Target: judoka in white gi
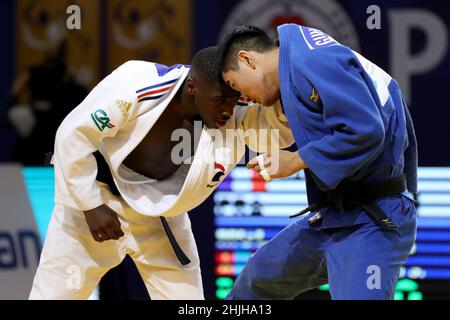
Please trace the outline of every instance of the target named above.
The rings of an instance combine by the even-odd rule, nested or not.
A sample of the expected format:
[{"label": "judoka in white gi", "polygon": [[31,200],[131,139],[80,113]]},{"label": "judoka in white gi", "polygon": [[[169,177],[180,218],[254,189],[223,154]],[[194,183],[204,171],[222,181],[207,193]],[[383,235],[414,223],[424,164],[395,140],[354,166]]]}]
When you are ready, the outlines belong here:
[{"label": "judoka in white gi", "polygon": [[[127,254],[134,260],[152,299],[204,299],[198,254],[187,213],[206,199],[243,156],[246,144],[254,151],[267,152],[269,147],[286,148],[294,141],[280,106],[262,107],[256,104],[248,106],[236,106],[238,94],[220,82],[215,65],[216,48],[206,48],[195,56],[191,66],[177,65],[170,67],[144,61],[129,61],[118,68],[98,84],[80,105],[65,118],[57,132],[53,162],[55,171],[55,205],[29,299],[84,299],[90,295],[106,272],[120,263]],[[180,129],[193,133],[192,122],[200,117],[204,125],[195,142],[197,146],[191,154],[184,155],[182,164],[172,162],[174,149],[180,141],[173,141],[172,133]],[[252,139],[245,133],[252,128],[264,129],[277,128],[278,138]],[[111,176],[111,184],[100,179],[100,161],[107,161],[106,172]],[[231,139],[217,139],[218,131],[224,137],[231,129],[236,135]],[[182,252],[177,252],[169,237],[171,231]],[[95,152],[100,155],[96,161]]]}]

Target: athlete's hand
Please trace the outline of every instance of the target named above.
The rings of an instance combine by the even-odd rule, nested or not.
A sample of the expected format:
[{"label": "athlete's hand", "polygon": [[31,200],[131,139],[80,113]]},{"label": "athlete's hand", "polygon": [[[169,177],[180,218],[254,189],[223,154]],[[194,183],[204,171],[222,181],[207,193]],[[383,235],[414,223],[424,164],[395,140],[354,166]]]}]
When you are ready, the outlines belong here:
[{"label": "athlete's hand", "polygon": [[92,235],[95,241],[101,242],[112,239],[116,240],[123,236],[124,236],[119,219],[118,218],[117,213],[104,204],[98,207],[84,212],[86,221],[88,225]]},{"label": "athlete's hand", "polygon": [[[247,168],[252,168],[259,174],[268,181],[272,178],[284,178],[290,176],[299,171],[308,167],[301,158],[298,152],[292,152],[283,150],[279,150],[276,154],[266,153],[250,160],[247,165]],[[259,163],[257,158],[263,156],[263,162],[261,158]],[[260,172],[264,170],[266,172]]]}]

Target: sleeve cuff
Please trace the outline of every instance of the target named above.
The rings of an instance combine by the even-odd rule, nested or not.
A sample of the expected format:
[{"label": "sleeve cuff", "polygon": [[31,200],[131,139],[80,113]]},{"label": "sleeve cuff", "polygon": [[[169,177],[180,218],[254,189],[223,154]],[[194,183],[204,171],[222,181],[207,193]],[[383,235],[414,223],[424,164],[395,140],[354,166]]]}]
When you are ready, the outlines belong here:
[{"label": "sleeve cuff", "polygon": [[341,179],[339,173],[338,169],[333,167],[329,164],[325,165],[321,164],[317,159],[318,157],[314,156],[312,151],[310,151],[310,144],[307,144],[298,150],[298,152],[303,161],[305,162],[313,175],[315,181],[319,188],[323,191],[336,188]]},{"label": "sleeve cuff", "polygon": [[89,199],[89,201],[77,201],[78,206],[81,211],[87,211],[98,207],[104,204],[104,200],[100,196],[93,199]]}]

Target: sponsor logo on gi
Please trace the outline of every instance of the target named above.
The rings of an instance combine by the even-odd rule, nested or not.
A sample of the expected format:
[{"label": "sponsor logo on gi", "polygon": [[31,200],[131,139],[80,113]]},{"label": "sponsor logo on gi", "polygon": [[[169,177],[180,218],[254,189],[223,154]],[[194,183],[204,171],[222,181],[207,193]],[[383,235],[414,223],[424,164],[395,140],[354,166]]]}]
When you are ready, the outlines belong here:
[{"label": "sponsor logo on gi", "polygon": [[313,103],[318,103],[320,99],[319,95],[315,88],[313,86],[312,91],[310,98]]},{"label": "sponsor logo on gi", "polygon": [[106,128],[111,128],[115,127],[110,121],[110,119],[107,114],[103,109],[99,109],[92,113],[91,112],[91,117],[93,121],[99,130],[102,131]]},{"label": "sponsor logo on gi", "polygon": [[116,102],[118,107],[122,114],[126,116],[128,113],[130,109],[132,104],[129,102],[122,100],[117,100]]},{"label": "sponsor logo on gi", "polygon": [[215,168],[215,173],[211,181],[207,186],[208,188],[212,188],[215,187],[221,182],[225,175],[224,170],[225,172],[225,168],[220,164],[216,162],[215,164],[214,162]]}]

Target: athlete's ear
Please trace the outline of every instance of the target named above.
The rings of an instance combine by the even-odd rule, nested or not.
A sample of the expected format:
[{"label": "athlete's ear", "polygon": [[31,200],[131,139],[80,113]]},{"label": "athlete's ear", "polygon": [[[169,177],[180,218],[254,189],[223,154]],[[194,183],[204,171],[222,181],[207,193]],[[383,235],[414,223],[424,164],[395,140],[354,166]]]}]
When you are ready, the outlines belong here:
[{"label": "athlete's ear", "polygon": [[238,60],[242,62],[245,65],[253,69],[255,69],[256,66],[255,61],[253,55],[249,52],[244,50],[240,50],[238,53]]},{"label": "athlete's ear", "polygon": [[189,95],[194,95],[196,90],[196,86],[193,80],[189,75],[188,78],[186,82],[187,90]]}]

